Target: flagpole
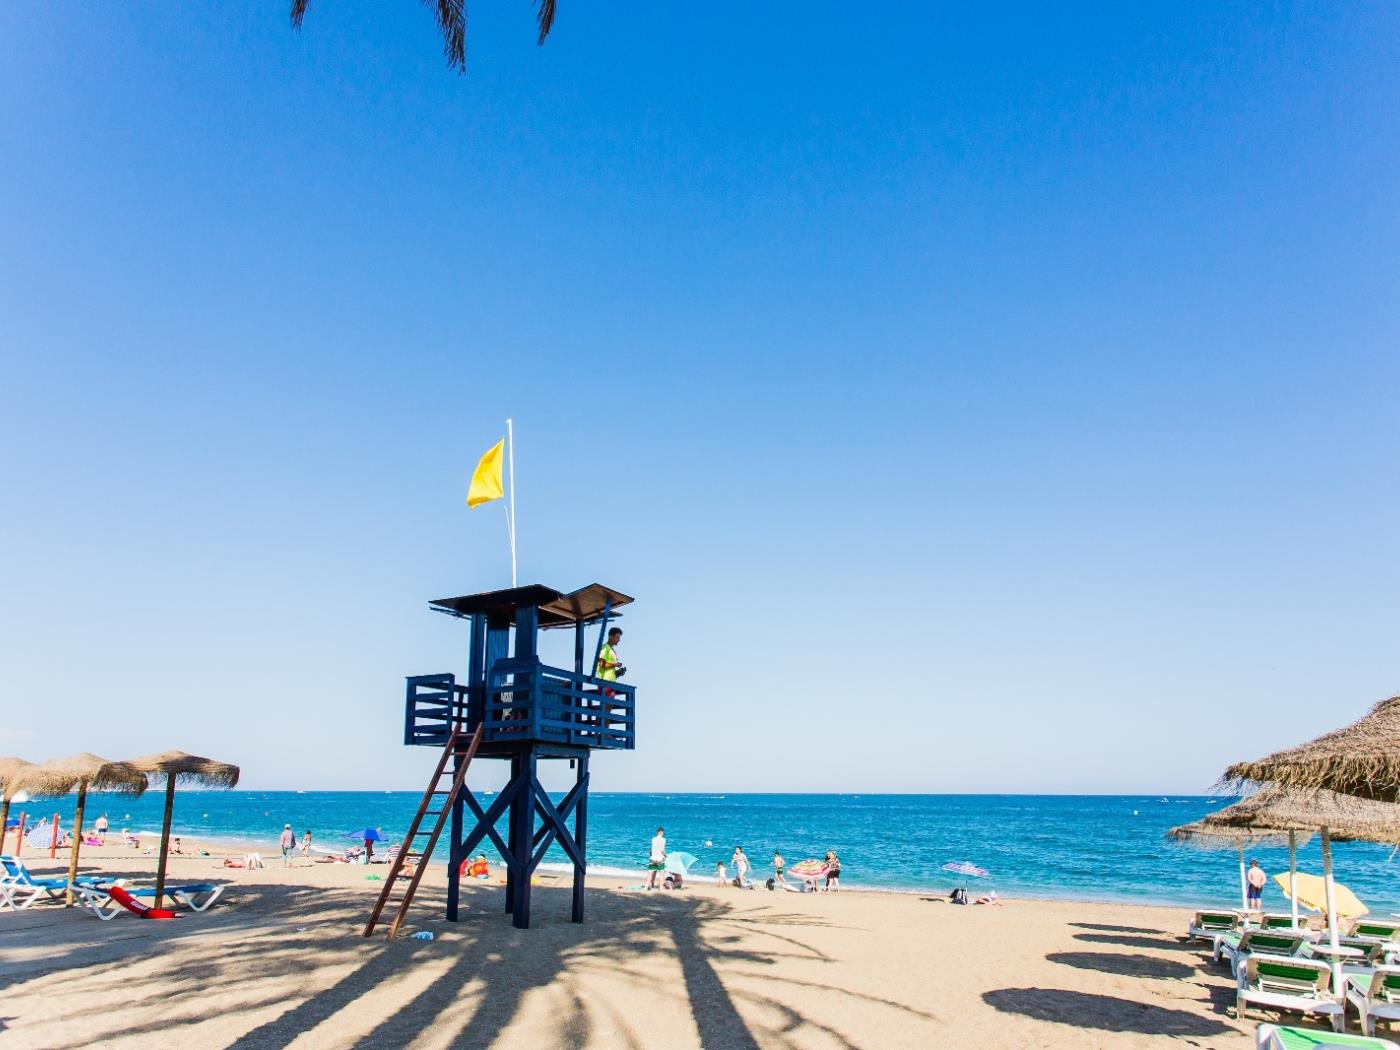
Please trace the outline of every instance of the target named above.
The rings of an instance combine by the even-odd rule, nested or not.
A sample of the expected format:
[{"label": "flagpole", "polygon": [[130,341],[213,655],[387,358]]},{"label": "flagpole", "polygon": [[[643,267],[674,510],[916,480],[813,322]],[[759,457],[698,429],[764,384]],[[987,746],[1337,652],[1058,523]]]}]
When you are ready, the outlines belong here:
[{"label": "flagpole", "polygon": [[514,446],[512,419],[508,418],[506,422],[507,428],[507,454],[510,491],[508,511],[508,520],[511,551],[512,577],[512,587],[518,586],[517,577],[515,497],[514,466],[513,454]]}]

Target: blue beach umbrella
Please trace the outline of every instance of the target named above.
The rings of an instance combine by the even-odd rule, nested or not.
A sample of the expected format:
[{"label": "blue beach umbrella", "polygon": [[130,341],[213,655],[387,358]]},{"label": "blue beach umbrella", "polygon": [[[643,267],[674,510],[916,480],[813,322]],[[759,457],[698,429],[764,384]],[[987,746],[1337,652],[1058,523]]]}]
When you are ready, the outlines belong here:
[{"label": "blue beach umbrella", "polygon": [[665,871],[687,876],[690,868],[696,863],[698,858],[688,853],[683,852],[667,853]]},{"label": "blue beach umbrella", "polygon": [[377,829],[367,827],[359,831],[355,831],[348,833],[348,837],[355,840],[366,841],[382,841],[383,837]]}]

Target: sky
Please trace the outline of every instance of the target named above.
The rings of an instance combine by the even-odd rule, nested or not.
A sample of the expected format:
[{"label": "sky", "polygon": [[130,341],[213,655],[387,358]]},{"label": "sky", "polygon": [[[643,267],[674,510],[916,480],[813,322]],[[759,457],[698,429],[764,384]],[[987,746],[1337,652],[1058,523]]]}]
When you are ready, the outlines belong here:
[{"label": "sky", "polygon": [[[404,675],[466,670],[466,625],[428,611],[428,600],[510,584],[502,505],[465,508],[474,461],[515,420],[520,578],[567,590],[597,580],[633,595],[622,651],[638,693],[638,749],[594,762],[595,791],[1205,792],[1227,765],[1332,729],[1400,690],[1400,317],[1400,8],[1390,4],[850,5],[562,3],[553,35],[537,47],[530,3],[471,3],[466,76],[446,68],[430,12],[417,2],[313,2],[299,34],[272,4],[0,5],[0,751],[38,760],[87,749],[118,759],[175,747],[239,763],[248,789],[421,789],[436,756],[401,744]],[[545,655],[567,664],[562,635]]]}]

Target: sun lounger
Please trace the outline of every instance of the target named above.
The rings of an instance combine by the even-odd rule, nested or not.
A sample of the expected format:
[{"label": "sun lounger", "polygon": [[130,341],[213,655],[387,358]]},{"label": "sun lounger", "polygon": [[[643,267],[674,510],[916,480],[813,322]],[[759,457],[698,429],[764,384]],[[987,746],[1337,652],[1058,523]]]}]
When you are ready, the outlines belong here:
[{"label": "sun lounger", "polygon": [[1363,918],[1356,920],[1349,932],[1351,936],[1375,938],[1384,941],[1391,941],[1400,939],[1400,923],[1382,920],[1372,920]]},{"label": "sun lounger", "polygon": [[1237,932],[1218,935],[1214,941],[1213,961],[1229,960],[1233,972],[1238,972],[1239,960],[1251,954],[1262,954],[1279,957],[1290,957],[1298,955],[1307,941],[1301,934],[1262,930],[1251,927]]},{"label": "sun lounger", "polygon": [[1265,1024],[1259,1027],[1256,1034],[1256,1050],[1326,1050],[1332,1048],[1351,1050],[1400,1050],[1396,1043],[1386,1040],[1368,1037],[1307,1029]]},{"label": "sun lounger", "polygon": [[1252,953],[1242,958],[1237,973],[1237,993],[1236,1016],[1243,1021],[1249,1004],[1280,1010],[1326,1015],[1330,1020],[1334,1031],[1342,1032],[1345,1025],[1344,1007],[1331,991],[1332,971],[1328,964],[1319,960],[1283,957]]},{"label": "sun lounger", "polygon": [[[172,886],[166,886],[163,892],[166,897],[199,913],[205,911],[220,897],[225,888],[223,884],[213,884],[207,883]],[[128,887],[128,892],[134,897],[141,898],[145,897],[154,898],[155,888],[142,887],[134,889]]]},{"label": "sun lounger", "polygon": [[[1270,930],[1290,930],[1295,929],[1292,914],[1286,914],[1268,913],[1261,916],[1258,921],[1258,925],[1263,929]],[[1301,916],[1296,930],[1301,932],[1305,929],[1306,919]]]},{"label": "sun lounger", "polygon": [[[1384,963],[1387,949],[1391,947],[1390,943],[1371,938],[1357,937],[1339,937],[1338,942],[1341,947],[1353,949],[1361,954],[1361,958],[1347,957],[1347,964],[1378,965]],[[1313,952],[1313,944],[1305,945],[1299,954],[1305,957],[1330,958],[1325,952],[1328,943],[1325,939],[1314,943],[1324,951]]]},{"label": "sun lounger", "polygon": [[[27,908],[39,900],[64,896],[69,884],[65,877],[37,877],[30,873],[23,861],[14,856],[2,855],[0,859],[0,887],[4,888],[0,895],[0,903],[14,910],[21,910]],[[79,885],[96,885],[112,881],[104,876],[81,876],[74,882]]]},{"label": "sun lounger", "polygon": [[[120,904],[112,898],[105,887],[99,887],[88,884],[74,884],[73,889],[75,901],[100,920],[109,921],[123,910]],[[117,880],[109,885],[120,886],[123,880]]]},{"label": "sun lounger", "polygon": [[1242,919],[1239,913],[1233,911],[1217,910],[1198,910],[1188,927],[1187,939],[1213,942],[1217,935],[1233,931],[1242,924]]},{"label": "sun lounger", "polygon": [[1348,978],[1346,999],[1358,1012],[1362,1029],[1367,1036],[1375,1035],[1375,1025],[1378,1020],[1391,1021],[1400,1020],[1400,967],[1390,966],[1377,966],[1370,975],[1359,975]]},{"label": "sun lounger", "polygon": [[1264,1025],[1259,1028],[1257,1047],[1261,1050],[1400,1050],[1400,1046],[1389,1040],[1310,1029]]}]

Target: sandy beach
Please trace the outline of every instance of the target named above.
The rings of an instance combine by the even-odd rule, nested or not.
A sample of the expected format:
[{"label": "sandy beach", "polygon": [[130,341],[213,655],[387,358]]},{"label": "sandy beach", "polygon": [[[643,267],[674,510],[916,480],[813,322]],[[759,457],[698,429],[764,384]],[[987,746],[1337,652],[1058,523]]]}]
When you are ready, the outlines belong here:
[{"label": "sandy beach", "polygon": [[[441,919],[445,872],[431,871],[414,909],[413,929],[434,931],[434,941],[362,939],[360,930],[386,868],[309,863],[245,872],[222,868],[216,849],[212,857],[172,858],[173,879],[231,882],[222,900],[206,913],[158,923],[123,914],[104,924],[83,910],[46,905],[0,913],[0,1025],[5,1047],[414,1047],[926,1047],[1248,1047],[1256,1021],[1240,1025],[1225,1013],[1234,996],[1228,972],[1179,939],[1189,916],[1181,909],[1069,902],[1009,900],[1004,907],[956,907],[910,895],[876,893],[794,894],[700,886],[677,893],[629,893],[618,878],[592,878],[587,924],[571,924],[564,880],[541,875],[534,899],[534,929],[517,932],[503,914],[503,890],[483,883],[467,889],[460,923]],[[150,881],[155,858],[109,846],[84,855],[83,869]],[[60,869],[45,856],[28,860],[36,874]]]}]

